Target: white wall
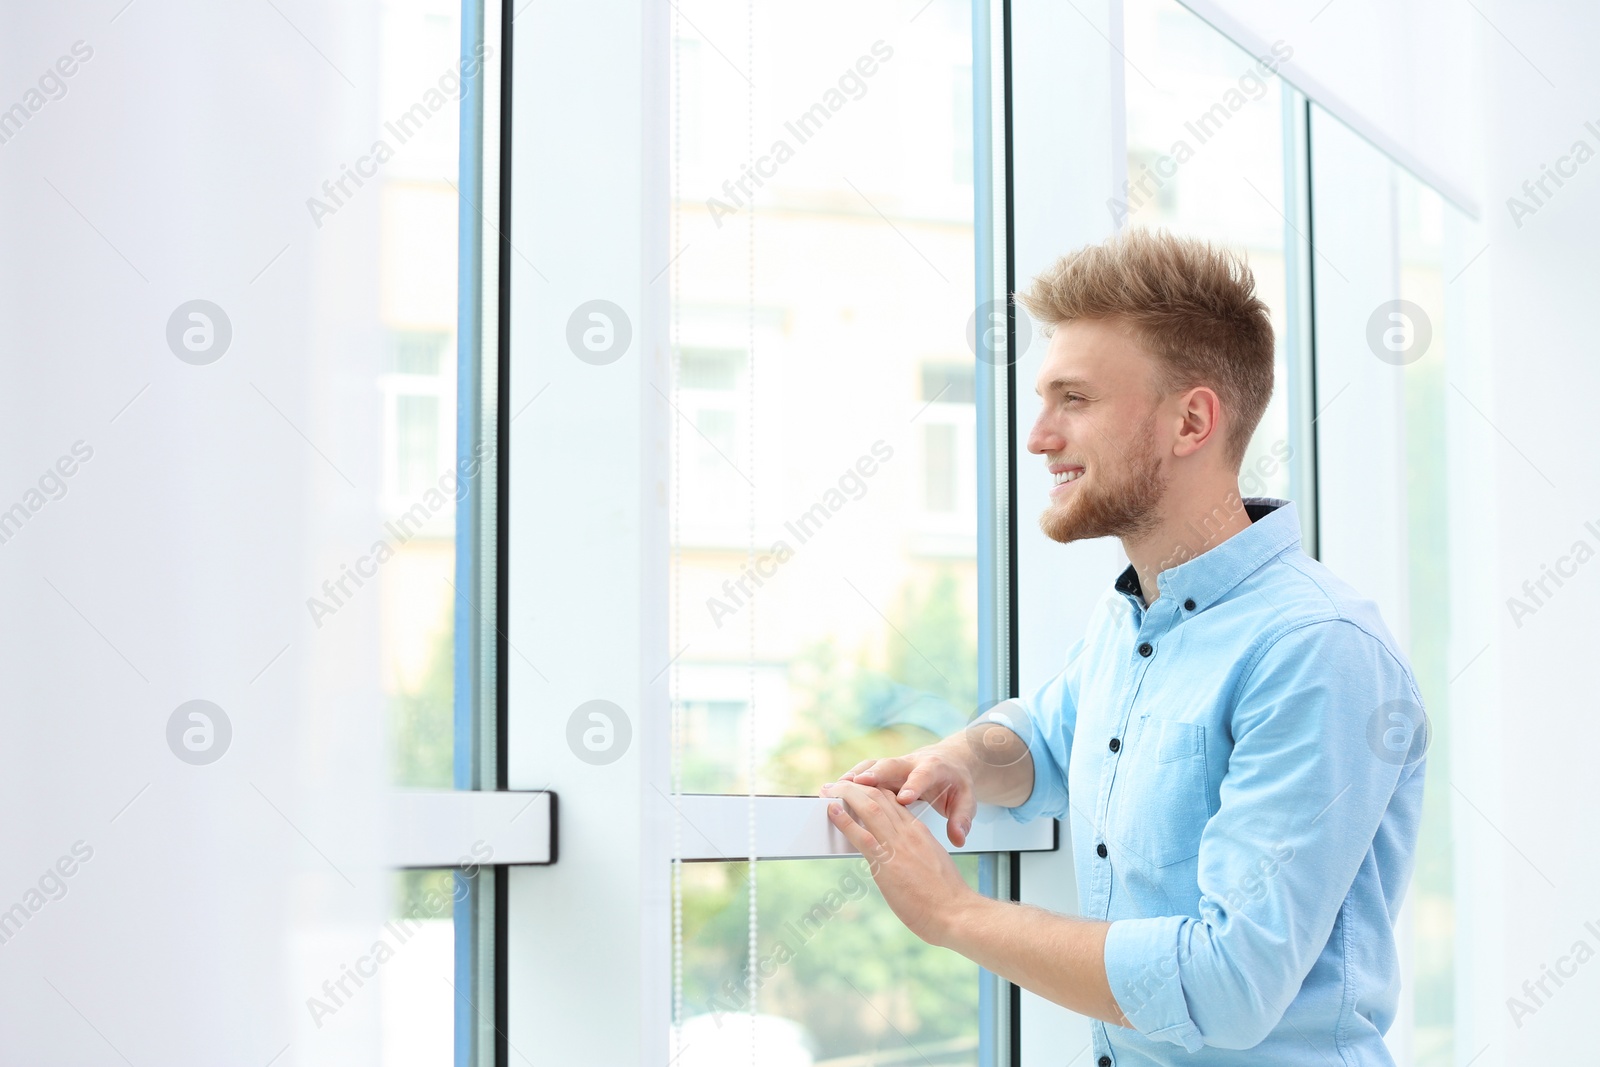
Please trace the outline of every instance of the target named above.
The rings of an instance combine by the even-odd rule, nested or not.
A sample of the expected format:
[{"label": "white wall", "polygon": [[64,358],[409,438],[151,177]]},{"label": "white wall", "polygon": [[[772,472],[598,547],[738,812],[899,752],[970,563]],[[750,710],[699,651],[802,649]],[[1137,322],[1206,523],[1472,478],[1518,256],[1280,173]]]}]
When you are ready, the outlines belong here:
[{"label": "white wall", "polygon": [[[229,5],[112,0],[80,4],[7,4],[0,16],[0,108],[8,108],[81,41],[73,73],[0,149],[4,236],[0,241],[0,508],[11,508],[78,442],[93,455],[0,546],[0,912],[22,903],[29,916],[0,943],[0,1058],[8,1063],[285,1064],[374,1062],[379,998],[369,986],[318,1029],[304,1002],[371,945],[389,882],[374,860],[376,785],[380,768],[376,592],[358,598],[318,631],[304,601],[376,532],[379,427],[373,381],[377,197],[358,200],[316,230],[304,204],[325,178],[370,144],[376,93],[371,4]],[[229,348],[209,366],[182,362],[167,345],[168,316],[197,296],[221,305],[233,327]],[[200,698],[222,707],[233,733],[221,759],[198,767],[168,748],[167,720],[181,703]]]},{"label": "white wall", "polygon": [[1600,864],[1592,813],[1600,802],[1593,755],[1600,747],[1595,678],[1600,565],[1585,564],[1533,615],[1515,625],[1505,601],[1581,540],[1600,550],[1600,498],[1592,435],[1594,399],[1600,388],[1592,308],[1600,283],[1600,162],[1591,160],[1533,216],[1513,221],[1505,200],[1580,139],[1600,152],[1600,133],[1585,129],[1585,120],[1600,126],[1600,77],[1589,53],[1600,32],[1600,12],[1587,5],[1498,3],[1483,8],[1514,44],[1485,34],[1475,79],[1481,91],[1468,105],[1481,129],[1487,253],[1461,280],[1472,282],[1485,357],[1471,380],[1461,383],[1483,415],[1453,396],[1456,441],[1475,450],[1483,466],[1460,469],[1454,488],[1461,500],[1458,527],[1484,555],[1455,561],[1463,576],[1482,575],[1473,621],[1486,662],[1467,669],[1454,688],[1474,709],[1464,732],[1479,741],[1476,770],[1485,786],[1499,775],[1497,805],[1479,814],[1458,806],[1467,881],[1490,889],[1461,932],[1463,944],[1487,949],[1482,965],[1470,970],[1471,998],[1459,1011],[1476,1029],[1473,1048],[1490,1047],[1480,1063],[1577,1062],[1593,1056],[1593,1007],[1600,999],[1600,963],[1587,962],[1517,1027],[1505,1001],[1583,940],[1600,953]]}]

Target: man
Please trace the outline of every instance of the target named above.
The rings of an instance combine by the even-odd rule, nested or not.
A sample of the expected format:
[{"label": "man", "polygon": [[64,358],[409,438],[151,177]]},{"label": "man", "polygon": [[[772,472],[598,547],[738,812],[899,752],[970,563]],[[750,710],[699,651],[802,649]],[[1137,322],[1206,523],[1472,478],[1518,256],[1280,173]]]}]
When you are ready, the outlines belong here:
[{"label": "man", "polygon": [[[1399,981],[1393,923],[1411,872],[1422,798],[1426,725],[1413,675],[1375,607],[1302,551],[1294,504],[1238,496],[1240,461],[1273,391],[1273,335],[1243,259],[1200,243],[1136,231],[1064,257],[1019,298],[1052,338],[1036,383],[1042,406],[1028,443],[1055,477],[1041,526],[1056,541],[1118,536],[1131,563],[1097,606],[1061,672],[1007,716],[988,713],[962,733],[901,757],[865,761],[824,789],[832,822],[871,860],[884,898],[911,930],[1042,996],[1095,1020],[1093,1064],[1391,1065],[1382,1037],[1394,1019]],[[952,844],[964,843],[978,801],[1007,806],[1020,821],[1047,815],[1069,819],[1082,919],[983,897],[965,885],[942,845],[903,807],[921,799],[945,815]]]}]

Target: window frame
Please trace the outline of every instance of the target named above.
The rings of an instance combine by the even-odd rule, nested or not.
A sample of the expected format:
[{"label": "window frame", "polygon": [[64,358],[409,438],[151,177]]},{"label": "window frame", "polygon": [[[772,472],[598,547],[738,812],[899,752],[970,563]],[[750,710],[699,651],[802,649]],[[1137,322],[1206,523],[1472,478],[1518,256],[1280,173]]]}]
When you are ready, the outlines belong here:
[{"label": "window frame", "polygon": [[[579,12],[525,8],[515,15],[523,64],[507,71],[499,258],[499,463],[496,669],[498,786],[567,792],[567,858],[548,870],[501,872],[494,901],[500,925],[495,958],[500,1059],[524,1039],[551,1057],[659,1064],[667,1055],[670,1018],[670,860],[679,816],[721,827],[699,835],[720,841],[745,825],[748,797],[695,795],[674,812],[668,763],[667,628],[669,414],[656,395],[670,378],[668,286],[670,11],[600,0]],[[1126,167],[1120,3],[1100,0],[1070,11],[1042,0],[973,0],[973,124],[978,308],[998,311],[1005,349],[979,360],[976,387],[980,694],[999,701],[1051,678],[1074,635],[1062,633],[1062,617],[1084,619],[1122,563],[1114,543],[1051,544],[1017,517],[1017,502],[1046,487],[1038,464],[1020,464],[1030,424],[1031,379],[1046,346],[1007,296],[1061,252],[1111,235],[1103,205],[1122,186]],[[1300,505],[1308,554],[1322,549],[1320,504],[1360,509],[1345,492],[1326,497],[1327,457],[1317,455],[1317,323],[1307,116],[1316,87],[1284,68],[1284,170],[1291,493]],[[982,1063],[1034,1067],[1087,1042],[1089,1021],[995,979],[980,989]],[[1051,820],[1048,841],[994,836],[983,872],[986,892],[1071,914],[1077,910],[1072,860]],[[605,768],[573,766],[564,754],[567,713],[603,690],[632,716],[632,746]],[[567,313],[596,297],[614,301],[630,319],[634,340],[626,357],[604,366],[585,365],[566,352]],[[756,797],[761,859],[802,856],[774,827],[804,825],[806,798]],[[1247,50],[1260,44],[1206,4],[1184,5]],[[591,507],[609,515],[605,530],[549,520],[548,499],[580,517]],[[583,167],[563,166],[542,145],[583,144]],[[511,421],[549,389],[563,397],[511,431]],[[602,986],[615,991],[608,1004],[573,1001],[572,992]],[[585,57],[619,51],[638,60],[600,70]],[[520,649],[561,665],[568,678],[546,677]],[[603,914],[609,937],[588,938],[582,915]],[[1456,204],[1463,202],[1401,155],[1397,158]],[[1359,550],[1380,557],[1394,547],[1370,538]],[[505,4],[506,56],[511,55],[513,11]],[[509,175],[515,167],[520,197],[512,213]],[[573,267],[547,275],[534,262]],[[809,834],[826,820],[818,801]],[[620,410],[626,419],[578,418]]]}]

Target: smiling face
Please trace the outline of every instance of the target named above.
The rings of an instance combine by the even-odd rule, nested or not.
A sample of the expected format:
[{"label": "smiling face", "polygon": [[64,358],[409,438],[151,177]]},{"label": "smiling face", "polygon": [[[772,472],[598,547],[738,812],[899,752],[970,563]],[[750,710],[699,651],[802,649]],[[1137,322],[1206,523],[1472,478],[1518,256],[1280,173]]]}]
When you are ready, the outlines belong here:
[{"label": "smiling face", "polygon": [[1056,329],[1036,383],[1042,406],[1027,443],[1029,451],[1044,458],[1055,481],[1039,524],[1048,537],[1060,542],[1111,536],[1132,538],[1156,528],[1160,520],[1159,509],[1169,478],[1155,435],[1160,398],[1155,360],[1125,327],[1109,319],[1073,320]]}]

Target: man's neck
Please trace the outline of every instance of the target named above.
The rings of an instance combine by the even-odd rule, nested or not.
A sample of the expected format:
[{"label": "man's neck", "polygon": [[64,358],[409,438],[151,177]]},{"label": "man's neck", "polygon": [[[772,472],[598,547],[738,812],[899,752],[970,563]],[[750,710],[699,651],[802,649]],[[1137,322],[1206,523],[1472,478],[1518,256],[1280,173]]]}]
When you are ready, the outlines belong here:
[{"label": "man's neck", "polygon": [[1122,544],[1139,580],[1142,598],[1146,608],[1160,596],[1158,574],[1198,556],[1252,524],[1235,481],[1230,485],[1198,489],[1181,496],[1169,495],[1169,500],[1163,502],[1163,518],[1157,527],[1135,539],[1123,538]]}]

